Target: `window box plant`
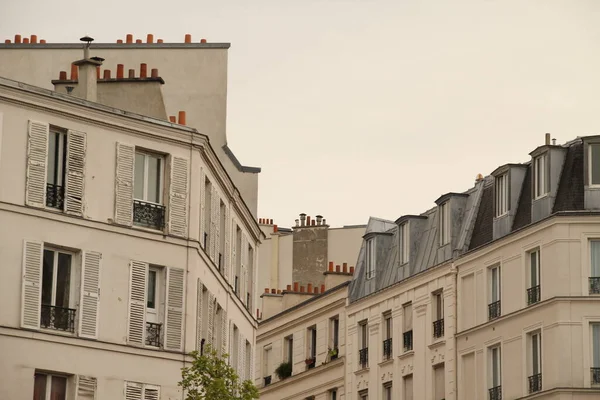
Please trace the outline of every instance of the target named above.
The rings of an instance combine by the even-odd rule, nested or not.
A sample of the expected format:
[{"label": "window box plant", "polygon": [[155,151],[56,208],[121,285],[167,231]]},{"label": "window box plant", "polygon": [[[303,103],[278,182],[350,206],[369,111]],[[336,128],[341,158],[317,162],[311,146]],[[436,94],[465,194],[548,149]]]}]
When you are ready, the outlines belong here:
[{"label": "window box plant", "polygon": [[277,375],[280,380],[284,380],[292,375],[292,363],[290,362],[282,362],[275,370],[275,374]]}]

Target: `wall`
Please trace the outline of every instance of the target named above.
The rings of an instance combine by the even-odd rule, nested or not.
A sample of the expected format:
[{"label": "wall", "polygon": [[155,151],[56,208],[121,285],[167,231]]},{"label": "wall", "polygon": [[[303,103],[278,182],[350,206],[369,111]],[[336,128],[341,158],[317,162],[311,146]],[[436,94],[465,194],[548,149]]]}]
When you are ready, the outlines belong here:
[{"label": "wall", "polygon": [[319,285],[324,282],[324,277],[322,274],[326,271],[328,262],[328,231],[327,226],[318,226],[314,227],[295,227],[293,234],[293,265],[292,280],[301,284],[306,284],[311,283]]}]

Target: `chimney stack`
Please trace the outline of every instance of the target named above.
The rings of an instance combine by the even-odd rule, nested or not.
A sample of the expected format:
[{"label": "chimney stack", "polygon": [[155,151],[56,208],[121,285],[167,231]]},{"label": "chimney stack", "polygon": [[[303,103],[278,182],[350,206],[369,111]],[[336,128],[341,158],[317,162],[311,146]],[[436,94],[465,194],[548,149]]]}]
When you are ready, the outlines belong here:
[{"label": "chimney stack", "polygon": [[300,225],[301,227],[305,226],[306,216],[306,214],[305,213],[301,213],[300,216]]},{"label": "chimney stack", "polygon": [[545,145],[550,145],[550,140],[551,136],[550,133],[546,133],[545,136]]},{"label": "chimney stack", "polygon": [[317,215],[316,218],[317,225],[321,225],[322,223],[323,217],[321,215]]},{"label": "chimney stack", "polygon": [[94,102],[97,101],[97,67],[101,66],[103,59],[98,57],[90,58],[89,51],[90,46],[94,39],[88,36],[85,36],[79,39],[84,43],[84,55],[83,59],[73,63],[79,70],[80,79],[78,79],[78,88],[77,92],[79,96],[86,100]]}]

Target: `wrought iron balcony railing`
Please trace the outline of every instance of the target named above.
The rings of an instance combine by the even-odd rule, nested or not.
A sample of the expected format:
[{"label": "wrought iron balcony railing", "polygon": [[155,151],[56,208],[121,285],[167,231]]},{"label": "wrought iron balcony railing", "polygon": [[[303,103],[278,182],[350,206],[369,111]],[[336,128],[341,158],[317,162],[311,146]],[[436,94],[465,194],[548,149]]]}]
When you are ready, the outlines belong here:
[{"label": "wrought iron balcony railing", "polygon": [[593,385],[597,385],[600,384],[600,368],[591,368],[591,382]]},{"label": "wrought iron balcony railing", "polygon": [[589,280],[589,294],[600,294],[600,277],[590,277]]},{"label": "wrought iron balcony railing", "polygon": [[75,326],[75,318],[76,310],[73,309],[41,304],[41,309],[40,324],[42,328],[53,329],[73,333]]},{"label": "wrought iron balcony railing", "polygon": [[271,378],[273,377],[269,376],[265,376],[267,377],[264,377],[264,386],[266,386],[270,384],[271,384]]},{"label": "wrought iron balcony railing", "polygon": [[162,324],[156,323],[146,322],[146,338],[145,343],[147,346],[151,346],[160,348],[162,343],[161,340],[161,330]]},{"label": "wrought iron balcony railing", "polygon": [[403,333],[403,347],[405,352],[409,351],[413,349],[413,332],[414,331],[410,330],[408,331]]},{"label": "wrought iron balcony railing", "polygon": [[540,301],[540,285],[536,285],[527,289],[527,304],[530,305],[536,303]]},{"label": "wrought iron balcony railing", "polygon": [[133,220],[134,224],[155,229],[163,229],[165,224],[165,207],[162,205],[137,200],[133,200]]},{"label": "wrought iron balcony railing", "polygon": [[64,202],[64,187],[55,184],[47,183],[46,188],[46,206],[49,207],[63,210]]},{"label": "wrought iron balcony railing", "polygon": [[388,360],[392,358],[393,351],[392,344],[392,338],[389,338],[383,341],[383,358],[384,360]]},{"label": "wrought iron balcony railing", "polygon": [[500,317],[501,313],[501,301],[499,300],[488,305],[488,319],[491,320]]},{"label": "wrought iron balcony railing", "polygon": [[438,320],[433,322],[433,334],[434,338],[440,338],[444,336],[444,319],[442,318]]},{"label": "wrought iron balcony railing", "polygon": [[368,367],[368,348],[364,348],[359,350],[359,364],[361,367],[363,369]]},{"label": "wrought iron balcony railing", "polygon": [[530,393],[532,393],[537,392],[542,390],[542,375],[543,374],[539,373],[528,377],[529,394]]},{"label": "wrought iron balcony railing", "polygon": [[489,400],[502,400],[502,388],[501,386],[498,386],[488,389],[489,395]]}]

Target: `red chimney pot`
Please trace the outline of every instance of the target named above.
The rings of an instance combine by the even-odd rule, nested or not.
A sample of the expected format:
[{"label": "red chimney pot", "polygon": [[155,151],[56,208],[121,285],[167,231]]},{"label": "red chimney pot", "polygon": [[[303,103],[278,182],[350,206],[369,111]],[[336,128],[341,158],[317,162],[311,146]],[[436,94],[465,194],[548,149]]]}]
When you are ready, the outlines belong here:
[{"label": "red chimney pot", "polygon": [[37,35],[31,35],[30,39],[30,43],[35,43],[33,44],[37,43]]},{"label": "red chimney pot", "polygon": [[347,263],[343,263],[343,272],[346,273],[348,272],[347,265]]},{"label": "red chimney pot", "polygon": [[157,43],[163,43],[163,39],[159,39],[158,38]]},{"label": "red chimney pot", "polygon": [[128,77],[132,79],[135,78],[135,70],[133,69],[129,69],[128,72]]},{"label": "red chimney pot", "polygon": [[273,225],[273,232],[276,233],[278,232],[278,227],[277,225]]},{"label": "red chimney pot", "polygon": [[315,286],[314,289],[313,293],[314,292],[316,294],[320,293],[319,292],[319,290],[318,286]]},{"label": "red chimney pot", "polygon": [[281,290],[279,288],[277,291],[277,294],[281,294]]},{"label": "red chimney pot", "polygon": [[178,124],[182,125],[186,125],[186,112],[184,111],[179,111],[178,116]]},{"label": "red chimney pot", "polygon": [[111,78],[111,70],[109,69],[105,69],[103,73],[103,79],[106,80],[110,80]]},{"label": "red chimney pot", "polygon": [[192,39],[191,34],[186,34],[185,37],[185,43],[191,43]]},{"label": "red chimney pot", "polygon": [[329,261],[328,270],[329,272],[333,272],[334,268],[334,264],[333,261]]},{"label": "red chimney pot", "polygon": [[123,79],[124,77],[124,65],[122,64],[117,64],[117,79]]},{"label": "red chimney pot", "polygon": [[355,270],[354,266],[351,266],[349,270],[350,275],[351,274],[354,274],[354,270]]},{"label": "red chimney pot", "polygon": [[176,122],[176,117],[174,116],[169,116],[169,121],[172,123],[176,123],[177,121]]},{"label": "red chimney pot", "polygon": [[154,41],[154,39],[153,34],[147,34],[147,43],[153,43]]},{"label": "red chimney pot", "polygon": [[20,34],[16,34],[14,38],[14,43],[17,44],[21,43],[21,36]]},{"label": "red chimney pot", "polygon": [[141,63],[140,66],[140,78],[147,78],[147,64],[145,63]]},{"label": "red chimney pot", "polygon": [[118,39],[117,42],[117,44],[123,44],[123,40],[122,39]]},{"label": "red chimney pot", "polygon": [[46,40],[44,39],[42,39],[38,42],[41,44],[46,44]]},{"label": "red chimney pot", "polygon": [[65,71],[60,71],[59,76],[59,80],[67,80],[67,72]]},{"label": "red chimney pot", "polygon": [[78,66],[73,64],[71,64],[71,80],[78,80]]},{"label": "red chimney pot", "polygon": [[294,292],[298,292],[299,290],[299,284],[298,282],[294,282],[293,285],[293,290]]},{"label": "red chimney pot", "polygon": [[126,37],[126,43],[130,44],[133,43],[133,35],[131,34],[127,34]]},{"label": "red chimney pot", "polygon": [[9,39],[5,39],[5,43],[4,41],[5,44],[10,44],[11,42],[11,40]]},{"label": "red chimney pot", "polygon": [[269,288],[265,288],[265,293],[269,293],[270,291],[270,289]]},{"label": "red chimney pot", "polygon": [[151,77],[153,78],[157,78],[159,77],[158,73],[158,69],[157,68],[153,68],[151,71]]},{"label": "red chimney pot", "polygon": [[271,294],[276,294],[276,289],[272,288],[271,290]]},{"label": "red chimney pot", "polygon": [[140,39],[136,39],[136,44],[141,44],[144,42]]},{"label": "red chimney pot", "polygon": [[340,265],[336,265],[336,272],[339,273],[340,271]]},{"label": "red chimney pot", "polygon": [[97,66],[96,69],[96,79],[99,80],[100,78],[100,66]]},{"label": "red chimney pot", "polygon": [[310,283],[308,283],[307,286],[307,292],[312,293],[313,289],[313,285]]},{"label": "red chimney pot", "polygon": [[29,38],[23,38],[23,44],[29,44]]},{"label": "red chimney pot", "polygon": [[290,292],[291,292],[292,288],[292,285],[287,285],[286,288],[287,291]]},{"label": "red chimney pot", "polygon": [[325,285],[323,284],[321,284],[321,291],[320,289],[321,293],[323,293],[325,292]]},{"label": "red chimney pot", "polygon": [[300,293],[305,293],[305,286],[300,286]]}]

